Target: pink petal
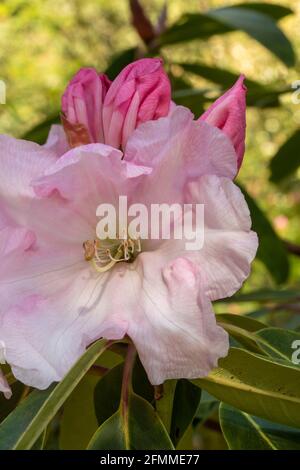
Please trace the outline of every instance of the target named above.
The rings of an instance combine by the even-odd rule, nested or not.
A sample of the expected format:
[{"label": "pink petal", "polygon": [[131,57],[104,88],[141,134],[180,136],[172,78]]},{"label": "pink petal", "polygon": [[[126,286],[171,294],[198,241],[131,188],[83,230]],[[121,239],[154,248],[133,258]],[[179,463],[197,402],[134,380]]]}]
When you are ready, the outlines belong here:
[{"label": "pink petal", "polygon": [[192,260],[200,268],[203,284],[203,288],[210,301],[231,296],[238,290],[249,275],[251,263],[255,256],[258,244],[257,235],[251,229],[251,221],[248,207],[239,188],[228,178],[222,178],[212,175],[204,175],[194,182],[188,184],[185,202],[204,204],[204,245],[200,250],[186,251],[186,240],[167,240],[161,250],[169,260],[177,256],[185,256]]},{"label": "pink petal", "polygon": [[158,385],[168,379],[183,378],[193,378],[206,376],[217,364],[219,358],[226,356],[229,346],[227,333],[217,325],[211,304],[203,292],[201,279],[198,268],[185,258],[178,258],[165,267],[162,266],[163,259],[155,253],[144,253],[137,260],[137,264],[141,264],[143,274],[140,278],[140,286],[136,293],[138,300],[132,308],[128,331],[138,350],[139,356],[146,370],[151,384]]},{"label": "pink petal", "polygon": [[50,150],[48,151],[54,152],[57,157],[61,156],[69,150],[69,147],[65,133],[62,126],[60,125],[52,125],[46,142],[44,146],[44,148]]},{"label": "pink petal", "polygon": [[52,147],[43,146],[23,140],[18,140],[8,136],[0,135],[0,166],[1,170],[0,191],[0,225],[4,223],[4,219],[6,219],[6,223],[10,223],[14,221],[23,225],[24,215],[29,207],[34,194],[30,184],[33,179],[39,176],[51,165],[57,160],[57,155]]},{"label": "pink petal", "polygon": [[237,154],[237,165],[239,169],[241,166],[245,150],[246,115],[246,94],[247,90],[243,82],[245,77],[242,74],[233,87],[215,101],[199,119],[199,121],[205,121],[210,124],[219,128],[230,138]]},{"label": "pink petal", "polygon": [[184,187],[187,181],[195,179],[204,174],[212,174],[234,178],[236,171],[236,156],[233,148],[228,138],[219,130],[203,122],[195,122],[190,111],[182,107],[177,107],[168,117],[142,124],[135,131],[127,143],[124,159],[138,165],[153,167],[152,175],[145,181],[144,198],[143,202],[155,203],[160,202],[181,202],[184,192]]}]

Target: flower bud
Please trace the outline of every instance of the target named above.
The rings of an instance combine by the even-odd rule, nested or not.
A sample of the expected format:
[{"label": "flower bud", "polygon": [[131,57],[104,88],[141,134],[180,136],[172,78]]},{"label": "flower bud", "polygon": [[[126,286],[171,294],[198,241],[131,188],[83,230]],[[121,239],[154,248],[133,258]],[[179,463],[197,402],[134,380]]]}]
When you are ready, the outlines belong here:
[{"label": "flower bud", "polygon": [[103,113],[104,137],[105,143],[117,148],[121,146],[124,148],[130,135],[138,125],[146,121],[157,119],[168,114],[171,100],[171,89],[169,80],[163,69],[161,60],[148,58],[135,61],[124,68],[111,85],[104,100]]},{"label": "flower bud", "polygon": [[93,142],[104,142],[102,114],[103,102],[108,89],[110,85],[109,79],[103,74],[98,74],[96,70],[92,68],[81,68],[69,83],[62,97],[62,107],[63,115],[62,120],[69,142],[72,147]]},{"label": "flower bud", "polygon": [[215,101],[202,116],[200,116],[199,120],[204,120],[208,123],[220,129],[230,138],[237,154],[237,167],[240,168],[243,158],[245,150],[246,111],[246,95],[247,89],[243,82],[245,77],[241,75],[233,87]]}]

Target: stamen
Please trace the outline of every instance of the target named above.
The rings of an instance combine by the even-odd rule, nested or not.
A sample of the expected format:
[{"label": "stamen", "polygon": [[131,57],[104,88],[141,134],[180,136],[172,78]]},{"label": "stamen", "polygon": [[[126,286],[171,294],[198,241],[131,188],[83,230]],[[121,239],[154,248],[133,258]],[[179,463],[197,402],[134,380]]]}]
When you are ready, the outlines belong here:
[{"label": "stamen", "polygon": [[101,240],[97,239],[92,241],[88,240],[83,243],[84,253],[86,261],[91,261],[97,272],[105,272],[112,268],[117,262],[129,262],[134,260],[134,259],[141,250],[141,244],[140,239],[123,238],[122,239],[110,240]]}]

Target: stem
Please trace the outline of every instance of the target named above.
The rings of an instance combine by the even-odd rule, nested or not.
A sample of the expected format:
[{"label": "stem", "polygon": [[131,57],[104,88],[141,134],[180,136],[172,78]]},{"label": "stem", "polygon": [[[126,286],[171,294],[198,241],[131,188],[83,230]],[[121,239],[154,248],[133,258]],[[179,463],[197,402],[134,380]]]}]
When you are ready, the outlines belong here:
[{"label": "stem", "polygon": [[127,353],[124,365],[122,385],[121,394],[121,403],[122,407],[127,406],[128,404],[128,400],[129,392],[131,391],[132,385],[131,383],[133,367],[135,362],[136,354],[136,350],[133,344],[129,344],[127,351]]},{"label": "stem", "polygon": [[121,391],[120,410],[122,418],[123,424],[123,429],[125,441],[125,448],[130,449],[129,421],[129,398],[132,391],[132,374],[136,356],[136,349],[132,343],[128,345],[127,355],[124,364],[122,386]]}]

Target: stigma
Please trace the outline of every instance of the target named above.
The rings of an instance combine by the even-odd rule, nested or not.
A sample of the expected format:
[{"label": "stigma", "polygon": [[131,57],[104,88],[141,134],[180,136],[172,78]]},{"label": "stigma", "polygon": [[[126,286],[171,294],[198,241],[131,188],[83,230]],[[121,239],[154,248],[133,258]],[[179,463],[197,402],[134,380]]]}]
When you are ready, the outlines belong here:
[{"label": "stigma", "polygon": [[88,240],[83,243],[84,256],[85,260],[92,263],[97,272],[105,272],[111,269],[117,262],[132,262],[141,251],[141,244],[140,239],[125,238],[123,239],[109,240],[111,239],[99,240],[101,239]]}]

